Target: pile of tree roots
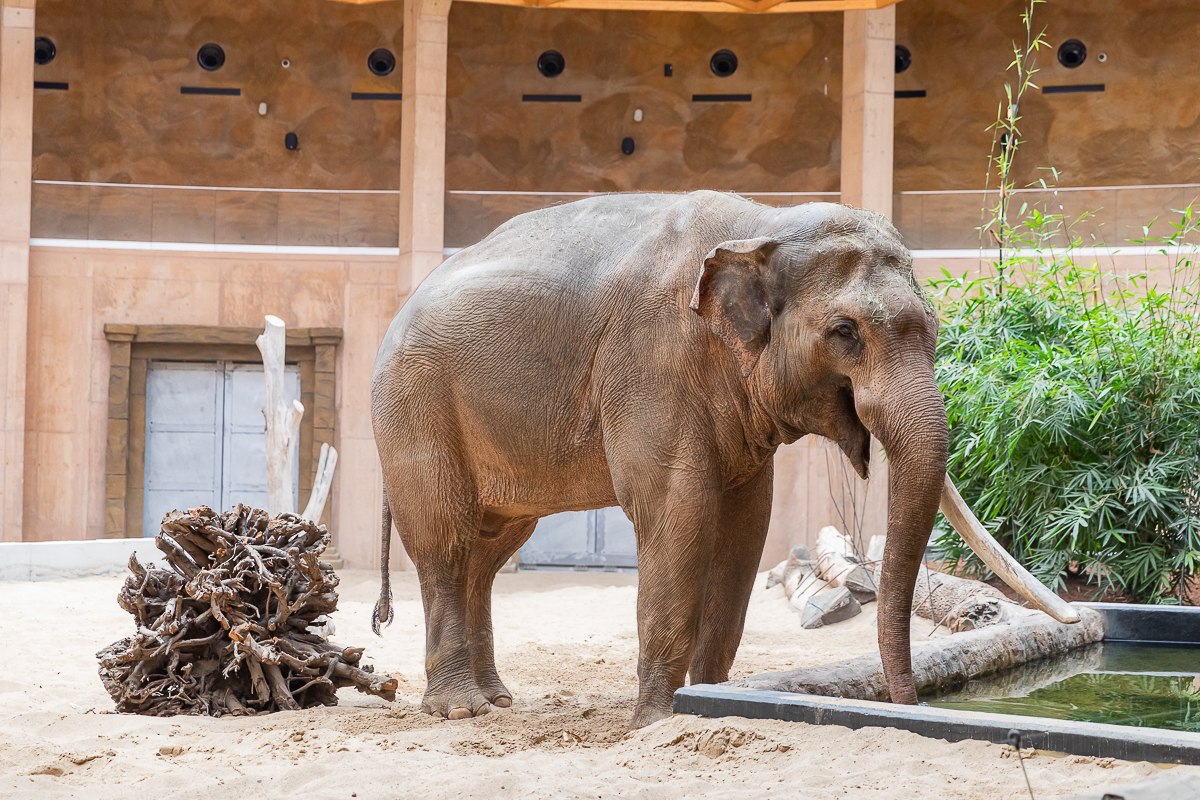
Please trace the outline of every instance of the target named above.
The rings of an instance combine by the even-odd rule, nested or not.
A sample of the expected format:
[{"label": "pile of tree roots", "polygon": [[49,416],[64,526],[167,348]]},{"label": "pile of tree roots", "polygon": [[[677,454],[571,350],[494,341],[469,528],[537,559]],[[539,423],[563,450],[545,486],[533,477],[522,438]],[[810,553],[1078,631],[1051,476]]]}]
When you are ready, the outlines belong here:
[{"label": "pile of tree roots", "polygon": [[289,513],[270,519],[265,511],[240,505],[220,515],[205,506],[166,515],[156,541],[169,569],[140,564],[134,554],[128,564],[130,574],[118,596],[119,605],[135,617],[137,634],[116,642],[99,652],[101,680],[121,712],[160,716],[180,714],[211,715],[242,715],[337,704],[336,689],[347,686],[394,701],[397,682],[393,677],[373,674],[372,666],[360,664],[364,649],[340,646],[327,641],[328,615],[337,610],[337,576],[318,560],[330,540],[326,528]]}]

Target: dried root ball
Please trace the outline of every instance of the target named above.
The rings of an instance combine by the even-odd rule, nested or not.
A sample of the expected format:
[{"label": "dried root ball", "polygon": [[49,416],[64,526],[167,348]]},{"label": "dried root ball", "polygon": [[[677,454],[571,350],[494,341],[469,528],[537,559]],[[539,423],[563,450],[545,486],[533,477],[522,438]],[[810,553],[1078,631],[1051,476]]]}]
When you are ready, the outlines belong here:
[{"label": "dried root ball", "polygon": [[135,617],[136,635],[113,643],[98,653],[101,680],[121,712],[163,716],[178,714],[249,714],[337,704],[336,690],[347,685],[393,701],[397,680],[374,674],[371,666],[360,664],[363,648],[340,647],[315,632],[337,607],[337,576],[318,560],[330,540],[326,528],[289,513],[269,519],[265,511],[240,505],[220,515],[205,506],[166,515],[156,542],[169,569],[140,564],[134,555],[129,560],[130,575],[118,595],[118,604]]}]

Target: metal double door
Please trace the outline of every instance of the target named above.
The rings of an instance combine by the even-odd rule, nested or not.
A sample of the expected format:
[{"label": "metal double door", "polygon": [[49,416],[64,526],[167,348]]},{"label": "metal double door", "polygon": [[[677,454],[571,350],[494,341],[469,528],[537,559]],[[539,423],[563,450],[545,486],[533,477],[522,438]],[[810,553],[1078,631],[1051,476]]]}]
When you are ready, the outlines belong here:
[{"label": "metal double door", "polygon": [[[225,362],[179,362],[153,361],[148,366],[146,392],[146,419],[143,536],[156,536],[163,516],[171,510],[207,505],[219,512],[239,502],[264,508],[267,501],[264,404],[265,385],[262,365]],[[300,398],[300,367],[289,364],[285,370],[286,401]],[[298,451],[292,467],[294,493],[298,482]]]},{"label": "metal double door", "polygon": [[556,514],[540,519],[530,539],[522,548],[519,555],[520,569],[596,569],[619,570],[633,569],[637,567],[636,541],[633,525],[619,506],[594,510]]}]

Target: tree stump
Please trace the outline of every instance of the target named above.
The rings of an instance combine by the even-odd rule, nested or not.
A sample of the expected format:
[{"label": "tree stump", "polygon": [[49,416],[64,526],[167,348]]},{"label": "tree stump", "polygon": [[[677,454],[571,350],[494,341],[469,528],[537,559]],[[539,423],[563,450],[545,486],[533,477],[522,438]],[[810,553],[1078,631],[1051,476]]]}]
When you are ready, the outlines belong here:
[{"label": "tree stump", "polygon": [[136,635],[117,641],[99,652],[101,680],[121,712],[160,716],[180,714],[241,715],[337,704],[336,689],[347,686],[394,701],[397,681],[360,663],[364,649],[331,644],[321,633],[338,603],[336,574],[317,560],[330,540],[326,528],[287,512],[269,520],[267,512],[240,505],[219,515],[206,506],[166,515],[156,542],[169,569],[140,564],[134,554],[128,563],[130,574],[118,595],[118,603],[136,618]]}]

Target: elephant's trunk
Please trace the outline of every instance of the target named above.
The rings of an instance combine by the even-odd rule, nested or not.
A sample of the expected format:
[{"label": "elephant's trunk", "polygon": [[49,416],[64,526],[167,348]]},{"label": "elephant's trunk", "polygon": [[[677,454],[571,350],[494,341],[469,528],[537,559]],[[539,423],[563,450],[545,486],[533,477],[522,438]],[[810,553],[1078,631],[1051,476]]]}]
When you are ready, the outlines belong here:
[{"label": "elephant's trunk", "polygon": [[878,641],[886,682],[893,702],[915,704],[917,698],[910,657],[910,619],[914,586],[940,503],[944,484],[948,445],[948,430],[943,400],[931,375],[927,387],[914,395],[912,388],[896,395],[904,399],[879,415],[883,424],[872,426],[888,456],[889,491],[887,536],[883,559],[878,612]]},{"label": "elephant's trunk", "polygon": [[889,493],[887,537],[883,560],[878,613],[878,640],[887,685],[893,702],[915,704],[917,699],[910,658],[910,617],[915,583],[939,506],[955,529],[993,571],[1040,610],[1065,623],[1079,622],[1078,612],[1026,572],[988,533],[969,510],[946,474],[948,431],[943,400],[931,375],[924,381],[912,381],[902,392],[886,393],[885,397],[901,399],[877,408],[866,402],[863,409],[874,424],[869,426],[883,445],[889,461]]}]

